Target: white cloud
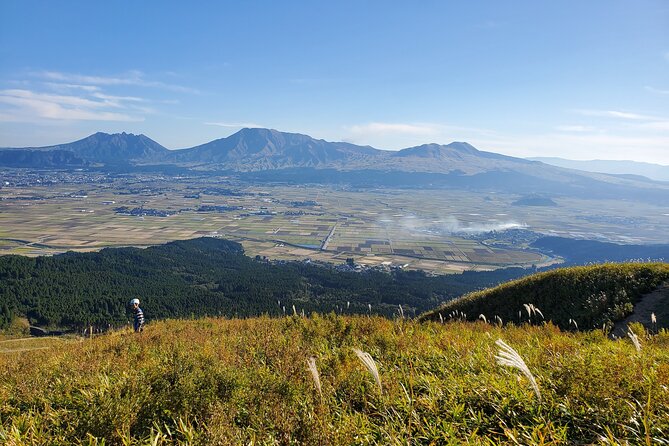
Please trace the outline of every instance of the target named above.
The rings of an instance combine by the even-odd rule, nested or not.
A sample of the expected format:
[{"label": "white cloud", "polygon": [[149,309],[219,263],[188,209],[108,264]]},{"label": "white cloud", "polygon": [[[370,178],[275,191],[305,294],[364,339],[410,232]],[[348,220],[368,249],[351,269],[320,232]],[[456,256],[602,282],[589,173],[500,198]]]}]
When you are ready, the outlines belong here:
[{"label": "white cloud", "polygon": [[33,73],[36,77],[53,81],[86,87],[93,86],[108,86],[129,85],[158,88],[181,93],[199,94],[200,90],[180,85],[170,84],[159,81],[147,80],[141,71],[131,70],[122,75],[116,76],[94,76],[71,73],[67,73],[52,71],[45,71]]},{"label": "white cloud", "polygon": [[204,124],[206,125],[217,126],[228,128],[262,128],[263,126],[262,125],[250,122],[244,123],[236,123],[214,122],[205,122]]},{"label": "white cloud", "polygon": [[659,89],[648,86],[646,86],[645,89],[650,92],[662,95],[669,95],[669,90],[667,90]]},{"label": "white cloud", "polygon": [[157,113],[154,108],[143,105],[150,101],[142,98],[131,96],[120,96],[110,95],[98,92],[93,92],[90,97],[102,100],[102,103],[110,107],[126,109],[146,114]]},{"label": "white cloud", "polygon": [[563,132],[592,132],[597,130],[597,128],[591,126],[577,125],[563,125],[555,127],[557,130]]},{"label": "white cloud", "polygon": [[96,92],[92,94],[93,97],[116,103],[125,101],[134,102],[146,102],[146,100],[142,98],[129,96],[119,96],[109,95],[102,93]]},{"label": "white cloud", "polygon": [[617,118],[621,119],[630,120],[650,120],[657,119],[651,116],[628,112],[611,110],[575,110],[575,112],[584,116],[603,117]]},{"label": "white cloud", "polygon": [[92,76],[49,71],[42,71],[44,72],[35,73],[37,77],[63,82],[74,82],[83,84],[102,85],[129,85],[136,84],[142,80],[139,73],[134,71],[128,72],[125,76],[121,77]]},{"label": "white cloud", "polygon": [[[39,82],[31,81],[24,84],[19,88],[0,90],[0,121],[21,122],[94,121],[143,121],[145,115],[158,113],[154,107],[158,104],[174,104],[179,102],[171,99],[162,99],[149,100],[135,95],[121,94],[132,86],[153,87],[176,91],[196,92],[196,90],[146,79],[140,71],[131,71],[121,76],[114,77],[104,76],[92,76],[51,71],[42,71],[31,75],[40,78]],[[111,90],[118,94],[112,94],[105,90]]]},{"label": "white cloud", "polygon": [[[623,131],[628,131],[643,132],[644,137],[648,137],[648,131],[665,132],[669,130],[669,118],[629,112],[615,111],[587,110],[577,110],[576,113],[586,116],[599,117],[608,117],[624,121],[624,123],[617,123],[614,127],[610,126],[609,130],[616,133]],[[588,126],[582,126],[585,132],[596,130]],[[569,126],[560,126],[557,130],[566,131]],[[574,126],[574,131],[578,126]]]},{"label": "white cloud", "polygon": [[639,124],[638,126],[643,129],[663,131],[669,131],[669,120],[665,120],[661,121],[655,121]]},{"label": "white cloud", "polygon": [[407,135],[433,135],[438,134],[439,130],[437,125],[432,124],[416,124],[388,123],[375,122],[367,124],[361,125],[356,125],[346,128],[351,134],[361,136],[375,136],[396,135],[400,134]]},{"label": "white cloud", "polygon": [[46,102],[58,103],[65,106],[77,107],[98,108],[105,107],[104,103],[94,101],[84,98],[76,96],[57,95],[45,93],[37,93],[29,90],[19,89],[11,89],[7,90],[0,90],[0,94],[4,97],[7,103],[13,102],[17,103],[21,100],[36,100]]},{"label": "white cloud", "polygon": [[0,111],[0,120],[12,122],[33,122],[41,120],[128,121],[142,121],[143,118],[126,113],[108,110],[112,108],[123,108],[118,105],[112,105],[107,101],[98,101],[84,97],[68,95],[57,95],[21,89],[11,89],[7,90],[0,90],[0,104],[6,104]]},{"label": "white cloud", "polygon": [[97,86],[72,84],[52,82],[44,82],[44,85],[51,88],[52,90],[59,91],[82,90],[92,92],[99,91],[100,87]]}]

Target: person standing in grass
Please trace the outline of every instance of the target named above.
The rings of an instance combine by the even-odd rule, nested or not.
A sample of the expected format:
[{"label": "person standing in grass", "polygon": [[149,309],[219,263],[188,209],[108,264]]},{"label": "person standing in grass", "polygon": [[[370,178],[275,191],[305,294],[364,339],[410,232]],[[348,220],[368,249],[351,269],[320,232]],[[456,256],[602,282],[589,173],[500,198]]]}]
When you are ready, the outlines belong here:
[{"label": "person standing in grass", "polygon": [[139,306],[140,302],[136,297],[130,301],[130,305],[134,314],[134,332],[142,332],[145,320],[144,318],[144,314],[142,310]]}]

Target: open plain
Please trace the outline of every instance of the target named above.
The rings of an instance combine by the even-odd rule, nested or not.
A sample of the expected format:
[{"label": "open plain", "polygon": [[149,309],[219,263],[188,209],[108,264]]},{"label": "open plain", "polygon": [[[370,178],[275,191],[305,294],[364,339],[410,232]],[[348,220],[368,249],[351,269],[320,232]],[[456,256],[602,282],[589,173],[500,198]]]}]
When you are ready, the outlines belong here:
[{"label": "open plain", "polygon": [[254,184],[229,177],[208,175],[170,176],[153,173],[124,174],[6,170],[0,174],[0,253],[34,256],[72,251],[87,251],[116,246],[149,246],[173,240],[214,235],[241,242],[249,255],[258,255],[273,259],[309,259],[340,263],[351,257],[361,265],[393,265],[442,273],[492,269],[511,266],[546,265],[560,260],[528,248],[526,238],[508,236],[510,228],[535,233],[620,242],[649,243],[667,243],[661,236],[669,233],[669,215],[658,206],[641,203],[553,197],[558,206],[517,206],[518,195],[443,189],[426,190],[378,188],[355,189],[347,186],[321,185]]}]

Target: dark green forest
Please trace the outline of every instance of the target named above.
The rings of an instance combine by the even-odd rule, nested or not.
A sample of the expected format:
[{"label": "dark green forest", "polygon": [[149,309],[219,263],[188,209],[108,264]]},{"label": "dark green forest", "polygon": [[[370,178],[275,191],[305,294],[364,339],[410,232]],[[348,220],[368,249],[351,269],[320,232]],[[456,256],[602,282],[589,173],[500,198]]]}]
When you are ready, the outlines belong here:
[{"label": "dark green forest", "polygon": [[412,316],[468,292],[519,277],[531,272],[520,268],[442,276],[429,276],[422,272],[397,270],[389,273],[379,271],[347,272],[338,271],[332,266],[303,262],[271,262],[247,257],[239,243],[215,238],[199,238],[146,248],[110,248],[94,253],[67,253],[50,257],[31,258],[13,255],[0,257],[0,328],[9,324],[13,317],[26,316],[33,325],[52,328],[75,328],[90,325],[101,327],[124,325],[131,317],[127,305],[130,298],[139,297],[148,320],[207,316],[248,317],[262,314],[277,315],[293,313],[293,304],[297,311],[314,312],[368,313],[370,304],[372,313],[390,316],[398,313],[400,303],[406,316]]}]

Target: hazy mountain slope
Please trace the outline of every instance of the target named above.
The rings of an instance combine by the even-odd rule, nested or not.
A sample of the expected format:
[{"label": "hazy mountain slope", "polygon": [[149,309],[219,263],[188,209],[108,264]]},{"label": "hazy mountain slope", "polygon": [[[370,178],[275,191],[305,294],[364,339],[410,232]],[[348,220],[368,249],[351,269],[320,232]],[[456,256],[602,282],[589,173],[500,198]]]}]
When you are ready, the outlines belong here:
[{"label": "hazy mountain slope", "polygon": [[609,174],[619,174],[640,175],[656,181],[669,181],[669,166],[656,164],[632,161],[606,160],[594,160],[582,161],[551,157],[535,157],[528,159],[560,167],[575,169],[592,172],[597,172]]},{"label": "hazy mountain slope", "polygon": [[568,264],[579,265],[595,262],[622,262],[637,261],[638,259],[654,261],[669,261],[669,244],[644,245],[622,244],[589,240],[572,239],[561,237],[550,236],[540,238],[531,244],[533,248],[552,253],[557,256],[563,257]]},{"label": "hazy mountain slope", "polygon": [[492,170],[519,169],[523,167],[537,166],[534,162],[490,152],[481,151],[466,142],[454,142],[447,145],[429,144],[403,149],[397,152],[385,152],[385,167],[395,167],[403,170],[410,165],[414,170],[422,171],[441,172],[445,173],[452,172],[459,172],[467,174],[474,174]]}]

